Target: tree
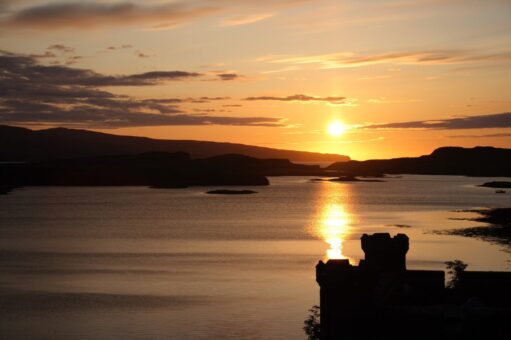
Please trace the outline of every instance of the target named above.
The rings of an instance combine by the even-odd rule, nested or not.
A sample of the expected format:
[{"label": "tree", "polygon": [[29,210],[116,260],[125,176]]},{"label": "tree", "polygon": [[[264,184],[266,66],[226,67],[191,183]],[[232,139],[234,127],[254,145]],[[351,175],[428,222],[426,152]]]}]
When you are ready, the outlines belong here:
[{"label": "tree", "polygon": [[458,285],[460,280],[461,274],[464,272],[468,265],[463,262],[463,261],[457,259],[453,261],[447,261],[445,262],[447,269],[448,274],[450,275],[450,279],[447,283],[447,288],[451,289],[455,289]]},{"label": "tree", "polygon": [[309,311],[310,313],[308,317],[304,322],[304,325],[303,329],[308,337],[307,339],[310,340],[319,340],[320,338],[320,307],[316,305],[314,305]]}]

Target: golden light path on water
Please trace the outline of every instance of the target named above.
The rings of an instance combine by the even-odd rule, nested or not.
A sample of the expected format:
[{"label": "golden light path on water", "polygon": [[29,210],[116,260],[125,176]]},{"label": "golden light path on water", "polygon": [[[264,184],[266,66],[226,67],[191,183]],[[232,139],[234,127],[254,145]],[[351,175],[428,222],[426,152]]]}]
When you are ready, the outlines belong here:
[{"label": "golden light path on water", "polygon": [[336,183],[325,182],[317,184],[321,186],[319,194],[319,198],[316,217],[313,222],[313,233],[327,243],[329,247],[326,252],[326,259],[343,259],[347,258],[343,252],[343,242],[351,235],[353,222],[352,215],[346,211],[346,201],[349,200],[351,187],[349,185]]}]

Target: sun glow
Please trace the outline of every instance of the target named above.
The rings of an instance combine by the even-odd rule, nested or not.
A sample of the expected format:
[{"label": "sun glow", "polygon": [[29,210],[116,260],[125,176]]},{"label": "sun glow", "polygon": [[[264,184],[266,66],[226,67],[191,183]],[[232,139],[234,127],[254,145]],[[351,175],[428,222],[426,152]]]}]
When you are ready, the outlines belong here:
[{"label": "sun glow", "polygon": [[338,137],[344,134],[348,129],[348,128],[345,124],[340,121],[335,121],[329,122],[327,129],[328,134],[333,137]]}]

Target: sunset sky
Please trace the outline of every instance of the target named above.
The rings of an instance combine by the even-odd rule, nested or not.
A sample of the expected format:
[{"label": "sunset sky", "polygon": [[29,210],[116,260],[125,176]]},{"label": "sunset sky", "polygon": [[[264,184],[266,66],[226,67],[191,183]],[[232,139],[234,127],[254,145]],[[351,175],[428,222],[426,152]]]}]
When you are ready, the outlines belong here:
[{"label": "sunset sky", "polygon": [[[75,1],[0,0],[0,124],[42,128],[61,126],[166,139],[189,139],[233,142],[279,148],[345,154],[355,159],[381,158],[427,154],[437,147],[449,145],[467,146],[488,145],[511,148],[511,0],[215,0]],[[335,121],[342,125],[339,133],[328,133],[330,124]]]}]

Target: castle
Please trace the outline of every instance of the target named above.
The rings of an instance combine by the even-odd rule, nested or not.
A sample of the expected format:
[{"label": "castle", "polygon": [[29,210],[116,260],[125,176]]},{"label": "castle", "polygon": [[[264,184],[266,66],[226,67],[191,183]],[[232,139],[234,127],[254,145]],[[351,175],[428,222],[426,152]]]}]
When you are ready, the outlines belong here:
[{"label": "castle", "polygon": [[[501,339],[490,335],[486,326],[495,328],[495,324],[511,316],[510,302],[511,272],[464,272],[456,290],[445,289],[445,276],[444,271],[406,270],[406,254],[409,248],[409,238],[404,234],[398,234],[392,238],[389,233],[377,233],[372,235],[364,234],[361,239],[361,245],[366,257],[356,266],[351,265],[347,259],[332,259],[325,263],[320,261],[316,267],[316,279],[320,287],[320,303],[321,317],[320,332],[322,340],[363,339],[417,339],[464,338],[479,337]],[[468,322],[473,316],[478,316],[478,322]],[[510,335],[508,330],[503,339]]]}]

